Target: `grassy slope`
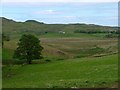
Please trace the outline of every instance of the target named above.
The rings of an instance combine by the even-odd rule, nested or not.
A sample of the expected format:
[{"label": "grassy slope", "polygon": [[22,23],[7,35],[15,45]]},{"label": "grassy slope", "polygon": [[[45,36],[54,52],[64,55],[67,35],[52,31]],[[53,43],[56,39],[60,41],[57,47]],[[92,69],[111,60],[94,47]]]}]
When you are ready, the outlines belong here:
[{"label": "grassy slope", "polygon": [[[51,61],[61,59],[81,57],[89,56],[93,56],[95,54],[109,54],[113,53],[117,51],[117,39],[111,38],[112,39],[104,38],[87,38],[89,37],[74,38],[70,37],[72,38],[40,38],[41,42],[41,44],[44,48],[43,52],[42,53],[44,57],[44,59],[50,59]],[[8,60],[7,61],[12,59],[13,53],[15,49],[17,46],[18,39],[13,39],[8,42],[7,41],[5,42],[4,43],[3,55],[3,59],[4,61]],[[100,48],[96,48],[96,46],[98,47]]]},{"label": "grassy slope", "polygon": [[3,48],[2,51],[2,59],[7,60],[8,60],[12,59],[13,53],[13,51],[5,48]]},{"label": "grassy slope", "polygon": [[39,87],[108,87],[106,86],[110,87],[117,82],[117,68],[118,62],[117,55],[110,55],[112,56],[108,56],[96,58],[90,58],[74,59],[62,61],[58,61],[51,63],[41,64],[23,65],[25,66],[17,65],[9,67],[4,67],[3,70],[3,85],[4,89],[6,86],[7,88],[12,87],[28,87],[32,88]]},{"label": "grassy slope", "polygon": [[[16,37],[23,34],[24,33],[32,33],[37,35],[41,35],[44,36],[44,34],[46,38],[46,36],[48,37],[59,36],[57,35],[56,34],[60,33],[59,32],[59,31],[63,31],[67,33],[66,35],[65,33],[65,37],[72,36],[70,35],[75,36],[78,36],[76,37],[80,36],[76,34],[77,35],[75,35],[72,33],[76,30],[104,30],[102,31],[111,30],[117,30],[117,28],[116,27],[100,26],[96,25],[80,24],[44,24],[33,22],[18,22],[4,18],[2,18],[2,24],[3,28],[2,28],[4,33],[10,35],[10,37]],[[51,35],[50,33],[51,33],[55,34],[56,35]],[[47,35],[44,33],[47,32]]]}]

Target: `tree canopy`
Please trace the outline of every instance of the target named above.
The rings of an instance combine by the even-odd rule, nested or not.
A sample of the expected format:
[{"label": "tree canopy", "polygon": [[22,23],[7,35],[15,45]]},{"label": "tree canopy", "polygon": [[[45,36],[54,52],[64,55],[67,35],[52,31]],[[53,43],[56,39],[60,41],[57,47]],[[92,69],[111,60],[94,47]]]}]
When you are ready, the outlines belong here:
[{"label": "tree canopy", "polygon": [[26,34],[22,35],[19,41],[18,46],[15,51],[14,54],[14,58],[19,58],[17,59],[23,60],[23,59],[27,61],[28,64],[31,64],[31,61],[34,59],[41,59],[42,57],[41,50],[42,52],[43,48],[40,44],[40,40],[36,37],[33,35],[29,34]]}]

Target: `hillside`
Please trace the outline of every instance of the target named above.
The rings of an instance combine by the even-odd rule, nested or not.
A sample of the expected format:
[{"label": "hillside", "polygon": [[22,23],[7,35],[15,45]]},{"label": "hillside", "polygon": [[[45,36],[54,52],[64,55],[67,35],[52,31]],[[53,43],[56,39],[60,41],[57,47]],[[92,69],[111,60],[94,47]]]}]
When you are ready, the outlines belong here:
[{"label": "hillside", "polygon": [[15,34],[30,33],[39,34],[54,33],[59,33],[60,31],[68,33],[72,33],[76,31],[76,30],[80,30],[78,31],[82,30],[83,31],[87,30],[90,31],[88,30],[96,31],[94,30],[103,31],[116,31],[117,29],[117,27],[102,26],[91,24],[82,24],[78,23],[74,24],[46,24],[42,22],[40,22],[33,20],[28,20],[24,22],[16,22],[16,21],[1,17],[2,18],[2,22],[3,32],[7,33],[8,34]]},{"label": "hillside", "polygon": [[96,88],[103,87],[111,87],[117,83],[118,81],[117,75],[118,71],[118,60],[117,55],[111,55],[109,56],[102,57],[96,58],[89,58],[65,60],[66,61],[57,61],[53,63],[40,64],[24,65],[16,65],[3,68],[3,88],[45,88],[43,87],[50,88],[81,88],[92,87],[90,88],[98,87]]}]

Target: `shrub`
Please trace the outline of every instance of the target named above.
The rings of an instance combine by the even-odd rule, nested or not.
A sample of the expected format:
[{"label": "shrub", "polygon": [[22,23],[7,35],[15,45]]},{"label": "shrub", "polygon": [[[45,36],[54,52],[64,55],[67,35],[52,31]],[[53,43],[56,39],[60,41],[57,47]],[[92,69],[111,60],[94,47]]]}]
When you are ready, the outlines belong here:
[{"label": "shrub", "polygon": [[47,62],[51,62],[51,60],[49,59],[44,60]]}]

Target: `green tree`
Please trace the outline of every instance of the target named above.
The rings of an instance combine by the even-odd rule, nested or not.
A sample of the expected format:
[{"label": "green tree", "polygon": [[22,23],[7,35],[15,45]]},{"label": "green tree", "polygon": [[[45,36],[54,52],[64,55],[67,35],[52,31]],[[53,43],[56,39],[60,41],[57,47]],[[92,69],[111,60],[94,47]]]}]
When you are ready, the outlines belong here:
[{"label": "green tree", "polygon": [[25,35],[22,35],[20,40],[19,41],[18,46],[15,51],[14,54],[14,58],[17,58],[21,60],[26,60],[28,64],[31,64],[31,61],[34,59],[41,59],[42,57],[41,52],[43,49],[43,48],[40,44],[40,40],[36,37],[33,35],[27,34],[23,34]]}]

